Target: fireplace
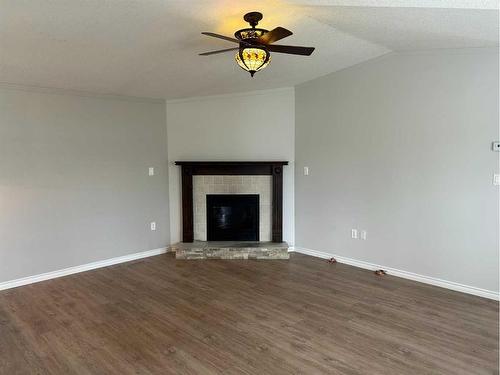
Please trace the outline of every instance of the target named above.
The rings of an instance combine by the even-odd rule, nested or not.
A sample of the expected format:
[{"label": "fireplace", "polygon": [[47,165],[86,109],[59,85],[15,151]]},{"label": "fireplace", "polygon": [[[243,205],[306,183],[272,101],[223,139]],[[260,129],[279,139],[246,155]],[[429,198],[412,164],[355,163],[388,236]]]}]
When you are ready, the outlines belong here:
[{"label": "fireplace", "polygon": [[207,234],[208,241],[259,241],[259,194],[209,194],[206,196]]},{"label": "fireplace", "polygon": [[[182,241],[186,243],[192,243],[195,238],[195,225],[193,181],[193,176],[203,176],[210,180],[211,176],[224,181],[224,176],[240,176],[244,177],[253,176],[271,176],[270,205],[261,203],[261,208],[266,205],[269,210],[271,215],[270,223],[271,235],[271,241],[275,243],[281,243],[283,239],[282,231],[283,209],[283,166],[287,165],[288,161],[176,161],[175,164],[181,166],[182,186]],[[262,210],[261,215],[260,227],[269,227],[268,223],[264,222],[266,215],[262,215]],[[204,232],[203,223],[201,220],[196,223],[198,226],[198,233]],[[210,190],[206,192],[215,193],[224,193],[226,192]],[[241,193],[255,193],[255,191],[241,191]],[[262,230],[257,238],[263,239]],[[232,183],[229,190],[233,190]],[[197,213],[202,212],[197,209]],[[197,199],[200,195],[198,192]]]}]

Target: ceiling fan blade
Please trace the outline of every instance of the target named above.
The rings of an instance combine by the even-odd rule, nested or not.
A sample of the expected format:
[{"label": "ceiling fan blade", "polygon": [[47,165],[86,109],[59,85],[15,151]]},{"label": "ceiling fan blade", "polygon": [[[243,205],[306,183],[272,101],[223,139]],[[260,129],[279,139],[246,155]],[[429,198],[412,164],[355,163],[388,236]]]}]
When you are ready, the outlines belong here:
[{"label": "ceiling fan blade", "polygon": [[237,50],[240,48],[238,47],[233,47],[235,48],[230,48],[226,49],[213,51],[209,52],[201,53],[198,55],[203,56],[207,56],[209,55],[222,53],[230,51]]},{"label": "ceiling fan blade", "polygon": [[285,45],[270,45],[266,46],[267,50],[273,52],[289,54],[302,55],[307,56],[311,55],[315,48],[313,47],[291,46]]},{"label": "ceiling fan blade", "polygon": [[258,42],[264,44],[269,44],[282,39],[289,36],[293,34],[292,32],[282,27],[276,27],[276,28],[266,33],[260,37],[258,38]]},{"label": "ceiling fan blade", "polygon": [[236,43],[240,43],[241,42],[237,39],[229,37],[214,33],[210,32],[202,32],[201,34],[217,38],[225,40]]}]

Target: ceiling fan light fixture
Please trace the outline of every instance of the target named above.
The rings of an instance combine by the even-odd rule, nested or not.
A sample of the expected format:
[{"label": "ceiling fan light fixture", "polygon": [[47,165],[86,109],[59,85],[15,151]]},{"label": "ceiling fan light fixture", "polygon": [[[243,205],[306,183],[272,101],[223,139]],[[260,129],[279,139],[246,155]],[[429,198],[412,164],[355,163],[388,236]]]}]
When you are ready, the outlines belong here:
[{"label": "ceiling fan light fixture", "polygon": [[273,43],[292,35],[291,31],[279,26],[269,31],[268,30],[256,27],[263,16],[261,12],[249,12],[244,15],[243,19],[250,24],[251,28],[246,28],[238,30],[234,33],[234,38],[210,32],[202,32],[202,34],[212,37],[239,44],[239,47],[228,48],[199,54],[205,56],[217,54],[235,50],[238,50],[235,59],[238,65],[244,70],[250,73],[252,78],[256,72],[265,68],[270,63],[270,51],[278,53],[307,56],[311,55],[315,47],[310,47],[283,45],[277,45]]},{"label": "ceiling fan light fixture", "polygon": [[269,64],[270,60],[270,53],[266,49],[255,46],[250,47],[246,47],[240,48],[238,52],[235,56],[235,59],[239,66],[250,73],[252,78],[256,72],[265,68]]}]

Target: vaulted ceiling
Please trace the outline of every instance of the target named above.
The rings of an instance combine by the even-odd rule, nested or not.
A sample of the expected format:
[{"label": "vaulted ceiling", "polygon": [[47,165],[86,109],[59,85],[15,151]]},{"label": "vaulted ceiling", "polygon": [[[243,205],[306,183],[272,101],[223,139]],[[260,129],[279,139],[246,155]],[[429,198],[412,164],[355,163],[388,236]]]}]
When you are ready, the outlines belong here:
[{"label": "vaulted ceiling", "polygon": [[[257,0],[252,2],[229,0],[0,0],[0,83],[64,89],[106,94],[162,98],[169,99],[291,86],[393,51],[418,50],[438,48],[497,47],[499,43],[498,0]],[[273,54],[271,64],[252,78],[235,64],[233,52],[205,57],[197,55],[201,52],[232,47],[231,43],[201,35],[201,31],[211,31],[231,36],[236,29],[247,27],[241,16],[248,11],[260,11],[265,15],[259,27],[271,29],[278,25],[290,29],[295,34],[279,43],[317,47],[311,57]]]}]

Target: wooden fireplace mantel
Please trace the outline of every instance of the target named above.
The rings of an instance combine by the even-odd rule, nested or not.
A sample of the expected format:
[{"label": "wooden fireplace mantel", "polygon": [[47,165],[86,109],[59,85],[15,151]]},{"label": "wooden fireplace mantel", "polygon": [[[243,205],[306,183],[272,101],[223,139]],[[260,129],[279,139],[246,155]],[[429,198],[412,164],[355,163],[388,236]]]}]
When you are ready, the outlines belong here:
[{"label": "wooden fireplace mantel", "polygon": [[283,238],[282,234],[283,208],[283,166],[288,165],[288,161],[176,161],[175,164],[181,166],[182,170],[182,220],[183,242],[193,242],[194,238],[193,209],[193,175],[272,175],[272,242],[282,242]]}]

